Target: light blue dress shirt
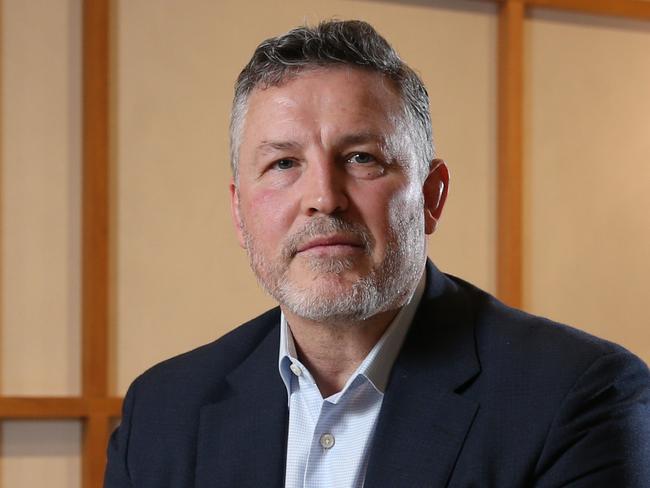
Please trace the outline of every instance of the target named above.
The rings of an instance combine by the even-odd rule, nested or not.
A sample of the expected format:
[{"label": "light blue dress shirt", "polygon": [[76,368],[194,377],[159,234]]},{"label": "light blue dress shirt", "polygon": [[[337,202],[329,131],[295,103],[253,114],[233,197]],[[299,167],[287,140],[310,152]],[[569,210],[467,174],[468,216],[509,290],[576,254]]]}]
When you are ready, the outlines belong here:
[{"label": "light blue dress shirt", "polygon": [[424,292],[425,278],[424,274],[411,299],[400,311],[379,340],[349,379],[341,391],[324,399],[308,369],[298,360],[294,341],[285,317],[281,314],[281,331],[279,357],[279,371],[287,389],[289,406],[289,421],[285,484],[285,488],[359,488],[363,486],[375,425],[378,417],[389,375]]}]

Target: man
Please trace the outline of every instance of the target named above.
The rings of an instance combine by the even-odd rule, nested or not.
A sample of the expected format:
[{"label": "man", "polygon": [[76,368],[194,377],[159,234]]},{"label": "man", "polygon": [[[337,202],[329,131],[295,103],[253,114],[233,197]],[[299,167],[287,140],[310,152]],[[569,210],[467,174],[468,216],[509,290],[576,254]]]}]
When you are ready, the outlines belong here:
[{"label": "man", "polygon": [[567,327],[514,310],[459,279],[443,275],[426,259],[426,235],[434,232],[445,202],[449,176],[444,162],[434,158],[427,93],[419,78],[367,23],[352,21],[324,23],[315,28],[300,28],[261,44],[237,81],[231,124],[232,208],[236,230],[259,282],[281,305],[213,343],[156,366],[135,381],[125,399],[123,420],[110,443],[105,487],[464,487],[650,487],[650,376],[646,365],[624,349]]}]

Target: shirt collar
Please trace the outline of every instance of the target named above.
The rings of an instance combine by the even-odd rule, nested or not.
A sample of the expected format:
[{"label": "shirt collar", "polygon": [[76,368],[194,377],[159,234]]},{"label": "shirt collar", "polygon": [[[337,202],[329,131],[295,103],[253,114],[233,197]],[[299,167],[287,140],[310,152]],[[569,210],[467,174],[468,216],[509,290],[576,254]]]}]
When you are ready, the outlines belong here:
[{"label": "shirt collar", "polygon": [[[408,330],[417,310],[425,289],[426,273],[423,274],[411,298],[401,309],[381,337],[349,379],[342,391],[345,391],[355,378],[360,375],[364,376],[382,395],[386,388],[390,372],[401,348]],[[281,315],[279,357],[278,365],[280,374],[287,389],[288,398],[291,394],[291,383],[292,373],[290,367],[293,362],[298,362],[294,339],[283,312]]]}]

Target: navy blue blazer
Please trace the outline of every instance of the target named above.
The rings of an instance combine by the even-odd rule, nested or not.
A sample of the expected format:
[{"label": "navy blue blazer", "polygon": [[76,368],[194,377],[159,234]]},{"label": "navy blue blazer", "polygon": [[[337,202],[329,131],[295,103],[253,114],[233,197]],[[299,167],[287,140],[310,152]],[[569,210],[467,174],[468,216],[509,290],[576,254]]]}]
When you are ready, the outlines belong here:
[{"label": "navy blue blazer", "polygon": [[[365,487],[409,488],[418,487],[608,487],[650,487],[650,374],[645,364],[623,348],[568,327],[512,309],[467,283],[441,273],[428,263],[426,292],[389,380],[372,445]],[[135,380],[125,397],[122,423],[110,438],[105,488],[283,487],[288,417],[287,394],[278,372],[279,310],[275,308],[210,344],[157,365]]]}]

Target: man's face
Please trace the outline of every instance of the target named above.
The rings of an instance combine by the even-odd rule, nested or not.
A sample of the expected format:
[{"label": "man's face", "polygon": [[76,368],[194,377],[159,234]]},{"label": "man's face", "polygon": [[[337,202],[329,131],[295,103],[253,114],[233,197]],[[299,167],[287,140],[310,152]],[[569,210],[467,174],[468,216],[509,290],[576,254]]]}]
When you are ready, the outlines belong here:
[{"label": "man's face", "polygon": [[400,101],[392,86],[379,75],[354,68],[331,68],[305,71],[280,86],[254,90],[250,96],[241,139],[238,183],[231,185],[233,215],[240,242],[247,251],[254,271],[263,287],[284,307],[296,315],[318,321],[366,319],[378,313],[400,307],[410,295],[422,273],[426,258],[425,234],[433,231],[446,194],[447,173],[443,163],[437,164],[425,183],[419,178],[407,129],[402,122]]}]

